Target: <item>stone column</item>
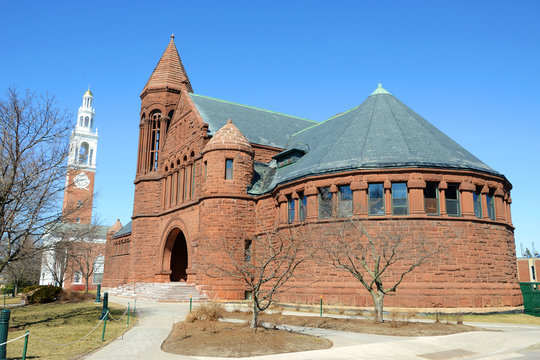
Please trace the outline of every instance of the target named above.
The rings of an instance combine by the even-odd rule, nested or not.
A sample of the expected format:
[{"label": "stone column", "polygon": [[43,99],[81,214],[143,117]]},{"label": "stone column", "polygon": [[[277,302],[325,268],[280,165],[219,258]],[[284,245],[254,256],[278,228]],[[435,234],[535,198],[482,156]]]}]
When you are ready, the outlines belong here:
[{"label": "stone column", "polygon": [[367,196],[367,192],[368,186],[367,182],[362,180],[363,181],[355,181],[351,183],[350,187],[352,191],[353,195],[353,214],[359,217],[364,217],[368,215]]},{"label": "stone column", "polygon": [[426,182],[421,179],[411,179],[407,181],[407,186],[409,190],[409,197],[410,215],[425,215],[423,190],[426,186]]},{"label": "stone column", "polygon": [[391,190],[391,183],[389,180],[385,180],[383,185],[385,194],[385,212],[386,216],[390,216],[392,215]]},{"label": "stone column", "polygon": [[465,181],[460,184],[459,189],[461,193],[461,201],[462,217],[475,217],[474,210],[473,193],[476,189],[475,185],[470,181]]},{"label": "stone column", "polygon": [[508,224],[512,225],[511,210],[511,206],[512,200],[510,196],[509,195],[507,202],[507,220]]},{"label": "stone column", "polygon": [[484,185],[482,189],[481,188],[481,192],[482,200],[481,198],[482,208],[482,218],[488,220],[489,220],[489,218],[487,206],[487,196],[489,193],[489,189],[487,185]]},{"label": "stone column", "polygon": [[279,223],[282,224],[287,224],[288,222],[288,216],[287,199],[285,195],[281,194],[278,198],[279,210]]},{"label": "stone column", "polygon": [[504,222],[505,220],[505,210],[503,206],[503,201],[504,193],[502,189],[501,188],[497,188],[494,194],[495,205],[495,209],[496,221]]},{"label": "stone column", "polygon": [[440,214],[441,216],[445,216],[447,215],[446,202],[446,191],[448,187],[447,182],[443,180],[443,181],[440,182],[438,187],[439,191],[439,204]]},{"label": "stone column", "polygon": [[298,222],[299,220],[300,204],[298,200],[299,200],[299,196],[296,191],[293,191],[292,195],[291,195],[295,205],[295,207],[294,222]]},{"label": "stone column", "polygon": [[330,187],[330,191],[332,194],[332,217],[338,217],[338,197],[337,195],[338,191],[338,187],[334,184],[333,183]]},{"label": "stone column", "polygon": [[308,197],[307,198],[306,220],[316,220],[318,217],[318,199],[317,194],[318,196],[318,191],[316,187],[310,186],[304,191],[304,196]]}]

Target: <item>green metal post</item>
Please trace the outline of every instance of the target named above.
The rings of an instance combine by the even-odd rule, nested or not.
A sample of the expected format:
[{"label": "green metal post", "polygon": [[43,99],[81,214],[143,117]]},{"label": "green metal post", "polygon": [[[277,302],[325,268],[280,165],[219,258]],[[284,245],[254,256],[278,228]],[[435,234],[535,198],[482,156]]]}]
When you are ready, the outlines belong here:
[{"label": "green metal post", "polygon": [[27,331],[26,334],[24,342],[24,344],[22,356],[22,360],[26,360],[27,348],[29,335],[29,331]]},{"label": "green metal post", "polygon": [[102,343],[104,340],[105,332],[106,330],[107,318],[108,310],[104,318],[104,322],[102,334]]},{"label": "green metal post", "polygon": [[130,303],[128,302],[127,317],[127,325],[129,328],[130,313]]},{"label": "green metal post", "polygon": [[320,301],[320,317],[322,317],[323,309],[323,297],[321,294]]},{"label": "green metal post", "polygon": [[98,284],[97,286],[97,290],[95,302],[97,303],[101,302],[101,284]]},{"label": "green metal post", "polygon": [[[10,311],[9,309],[5,309],[0,312],[0,343],[4,343],[7,341],[9,324],[10,315]],[[0,346],[0,360],[5,360],[6,358],[6,345],[8,344],[3,344],[5,345]]]},{"label": "green metal post", "polygon": [[108,294],[106,291],[103,296],[102,313],[99,319],[101,320],[105,318],[108,311]]},{"label": "green metal post", "polygon": [[190,295],[190,314],[192,310],[192,295]]}]

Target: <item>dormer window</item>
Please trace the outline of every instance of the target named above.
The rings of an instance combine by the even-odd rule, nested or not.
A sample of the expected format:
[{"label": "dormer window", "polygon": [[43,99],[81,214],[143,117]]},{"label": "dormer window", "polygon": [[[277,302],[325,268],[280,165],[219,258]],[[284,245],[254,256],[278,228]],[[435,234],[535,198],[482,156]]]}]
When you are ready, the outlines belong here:
[{"label": "dormer window", "polygon": [[277,167],[279,168],[295,163],[299,159],[306,154],[307,151],[297,148],[291,148],[289,149],[284,151],[272,157],[275,159],[277,163]]}]

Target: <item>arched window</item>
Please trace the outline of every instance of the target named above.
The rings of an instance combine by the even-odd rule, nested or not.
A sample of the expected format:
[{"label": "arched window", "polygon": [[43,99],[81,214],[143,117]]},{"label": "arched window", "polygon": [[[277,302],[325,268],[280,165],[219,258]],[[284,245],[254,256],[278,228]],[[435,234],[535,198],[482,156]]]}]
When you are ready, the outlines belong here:
[{"label": "arched window", "polygon": [[104,266],[104,256],[100,255],[94,260],[93,273],[93,284],[101,284],[103,276]]},{"label": "arched window", "polygon": [[86,117],[85,118],[84,126],[87,127],[89,126],[89,118],[88,116]]},{"label": "arched window", "polygon": [[83,124],[83,116],[80,116],[79,122],[79,126],[81,126],[82,128]]},{"label": "arched window", "polygon": [[161,113],[158,112],[153,114],[151,124],[151,138],[150,161],[150,171],[156,171],[158,167],[159,150],[160,140],[160,131]]},{"label": "arched window", "polygon": [[81,164],[86,165],[88,162],[89,151],[89,147],[88,143],[85,142],[81,144],[81,147],[79,152],[78,163]]},{"label": "arched window", "polygon": [[91,118],[90,127],[92,130],[94,126],[93,127],[94,120],[95,119]]}]

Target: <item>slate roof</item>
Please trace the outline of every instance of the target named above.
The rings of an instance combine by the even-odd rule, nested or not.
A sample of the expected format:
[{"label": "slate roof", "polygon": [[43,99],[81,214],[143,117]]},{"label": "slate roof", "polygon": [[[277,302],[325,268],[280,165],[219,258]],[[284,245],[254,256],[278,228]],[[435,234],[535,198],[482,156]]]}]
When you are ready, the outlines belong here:
[{"label": "slate roof", "polygon": [[203,120],[209,125],[208,131],[209,135],[215,135],[217,131],[225,125],[227,120],[231,119],[235,125],[251,143],[281,148],[285,148],[288,140],[293,134],[317,123],[314,121],[248,106],[229,102],[200,95],[189,93],[191,98]]},{"label": "slate roof", "polygon": [[408,107],[387,91],[379,86],[361,105],[297,133],[292,136],[287,148],[309,148],[308,152],[293,164],[277,169],[271,183],[268,179],[260,180],[249,192],[254,195],[265,193],[282,183],[312,175],[359,169],[393,168],[414,167],[474,170],[499,176],[503,176],[481,161]]},{"label": "slate roof", "polygon": [[59,223],[55,224],[52,232],[61,232],[66,233],[73,232],[75,233],[79,231],[86,231],[91,225],[95,230],[96,238],[101,239],[106,239],[107,232],[110,227],[101,225],[92,225],[77,223]]},{"label": "slate roof", "polygon": [[122,236],[127,235],[132,233],[132,221],[130,221],[117,232],[113,235],[113,238],[117,238]]}]

